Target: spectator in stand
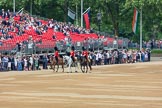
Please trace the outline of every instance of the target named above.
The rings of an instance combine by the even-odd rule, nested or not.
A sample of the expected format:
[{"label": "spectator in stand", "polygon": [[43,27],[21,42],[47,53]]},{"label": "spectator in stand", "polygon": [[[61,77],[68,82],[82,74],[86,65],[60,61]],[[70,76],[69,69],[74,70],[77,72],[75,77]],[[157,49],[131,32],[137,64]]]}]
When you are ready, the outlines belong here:
[{"label": "spectator in stand", "polygon": [[2,9],[0,15],[3,19],[4,19],[6,15],[4,9]]}]

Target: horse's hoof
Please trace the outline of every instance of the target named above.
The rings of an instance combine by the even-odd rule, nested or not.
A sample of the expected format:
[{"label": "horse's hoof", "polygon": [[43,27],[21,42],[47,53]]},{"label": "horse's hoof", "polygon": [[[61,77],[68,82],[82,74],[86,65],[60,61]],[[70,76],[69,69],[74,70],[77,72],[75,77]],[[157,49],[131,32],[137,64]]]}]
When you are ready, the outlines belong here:
[{"label": "horse's hoof", "polygon": [[78,72],[76,71],[75,71],[76,73]]}]

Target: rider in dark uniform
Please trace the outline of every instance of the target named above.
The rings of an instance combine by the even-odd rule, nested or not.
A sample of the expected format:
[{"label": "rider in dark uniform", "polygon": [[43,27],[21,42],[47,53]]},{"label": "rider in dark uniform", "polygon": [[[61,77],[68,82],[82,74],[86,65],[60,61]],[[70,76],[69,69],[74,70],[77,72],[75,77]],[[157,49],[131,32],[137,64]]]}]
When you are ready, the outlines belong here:
[{"label": "rider in dark uniform", "polygon": [[55,50],[54,56],[57,63],[58,63],[58,59],[59,55],[58,48],[56,47],[54,48]]}]

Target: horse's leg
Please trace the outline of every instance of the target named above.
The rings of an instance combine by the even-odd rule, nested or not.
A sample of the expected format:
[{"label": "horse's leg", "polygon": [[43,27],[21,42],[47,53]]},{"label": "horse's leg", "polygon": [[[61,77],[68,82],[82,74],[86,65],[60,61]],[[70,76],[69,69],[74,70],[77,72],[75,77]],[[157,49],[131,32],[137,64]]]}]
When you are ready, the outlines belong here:
[{"label": "horse's leg", "polygon": [[53,64],[53,72],[55,72],[55,64]]},{"label": "horse's leg", "polygon": [[68,74],[70,71],[70,64],[68,62]]},{"label": "horse's leg", "polygon": [[64,72],[64,62],[62,62],[62,72]]},{"label": "horse's leg", "polygon": [[87,64],[85,68],[86,68],[86,74],[88,71],[88,65],[90,64]]},{"label": "horse's leg", "polygon": [[72,72],[72,63],[70,63],[69,66],[69,72],[73,73]]},{"label": "horse's leg", "polygon": [[83,66],[81,64],[80,66],[82,73],[84,73]]},{"label": "horse's leg", "polygon": [[85,64],[83,67],[83,71],[85,72]]},{"label": "horse's leg", "polygon": [[90,70],[92,70],[91,63],[92,62],[88,62],[88,63]]},{"label": "horse's leg", "polygon": [[77,70],[76,67],[77,69],[77,64],[76,63],[78,62],[74,62],[75,71],[77,74]]},{"label": "horse's leg", "polygon": [[53,69],[52,65],[54,64],[50,63],[50,69]]},{"label": "horse's leg", "polygon": [[58,72],[59,66],[59,64],[57,64],[57,71],[55,72]]},{"label": "horse's leg", "polygon": [[82,66],[80,63],[80,68],[82,73],[83,73]]}]

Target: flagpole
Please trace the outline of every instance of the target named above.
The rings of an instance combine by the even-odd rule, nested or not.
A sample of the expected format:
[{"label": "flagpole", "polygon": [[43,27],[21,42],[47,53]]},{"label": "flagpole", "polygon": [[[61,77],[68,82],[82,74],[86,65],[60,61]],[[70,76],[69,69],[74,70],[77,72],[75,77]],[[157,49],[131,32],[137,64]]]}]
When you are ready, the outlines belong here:
[{"label": "flagpole", "polygon": [[25,8],[23,8],[16,13],[19,13]]},{"label": "flagpole", "polygon": [[76,2],[76,25],[78,25],[78,7]]},{"label": "flagpole", "polygon": [[83,0],[81,0],[81,27],[83,27]]},{"label": "flagpole", "polygon": [[142,50],[142,7],[141,5],[141,9],[140,12],[141,10],[140,15],[140,50]]},{"label": "flagpole", "polygon": [[82,15],[84,15],[90,8],[90,7],[85,11],[84,11]]},{"label": "flagpole", "polygon": [[13,0],[13,11],[15,14],[15,0]]},{"label": "flagpole", "polygon": [[32,9],[33,5],[32,0],[30,0],[30,15],[32,15]]}]

